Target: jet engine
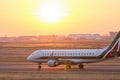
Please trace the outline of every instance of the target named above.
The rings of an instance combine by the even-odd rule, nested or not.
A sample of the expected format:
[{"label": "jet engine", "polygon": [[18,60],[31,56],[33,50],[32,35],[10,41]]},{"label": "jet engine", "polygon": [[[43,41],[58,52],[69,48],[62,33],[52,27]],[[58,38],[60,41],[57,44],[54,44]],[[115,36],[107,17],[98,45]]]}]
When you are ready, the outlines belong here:
[{"label": "jet engine", "polygon": [[55,67],[59,65],[60,65],[59,61],[55,60],[49,60],[47,63],[49,67]]}]

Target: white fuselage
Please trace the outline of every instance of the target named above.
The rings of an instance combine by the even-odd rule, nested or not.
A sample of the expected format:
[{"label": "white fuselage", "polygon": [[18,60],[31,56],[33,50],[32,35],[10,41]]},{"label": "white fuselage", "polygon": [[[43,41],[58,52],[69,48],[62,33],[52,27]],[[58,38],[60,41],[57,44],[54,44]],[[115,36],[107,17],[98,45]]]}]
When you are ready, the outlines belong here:
[{"label": "white fuselage", "polygon": [[97,56],[101,55],[101,53],[105,50],[101,49],[66,49],[68,50],[64,49],[66,50],[38,50],[32,53],[28,58],[30,60],[34,62],[42,63],[46,63],[48,60],[52,59],[59,60],[62,64],[62,62],[69,61],[77,64],[78,63],[87,63],[100,61],[105,59],[101,58],[97,58]]}]

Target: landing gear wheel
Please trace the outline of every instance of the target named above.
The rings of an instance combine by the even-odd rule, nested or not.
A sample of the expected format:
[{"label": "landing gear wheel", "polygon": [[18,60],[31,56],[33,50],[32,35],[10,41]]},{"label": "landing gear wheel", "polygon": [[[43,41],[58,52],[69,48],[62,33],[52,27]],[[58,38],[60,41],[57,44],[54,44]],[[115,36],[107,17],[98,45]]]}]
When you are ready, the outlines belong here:
[{"label": "landing gear wheel", "polygon": [[71,69],[71,65],[70,64],[66,64],[66,70],[70,71],[69,70]]},{"label": "landing gear wheel", "polygon": [[39,63],[38,70],[39,72],[41,69],[41,63]]},{"label": "landing gear wheel", "polygon": [[83,64],[79,64],[79,69],[83,69],[84,67],[84,65]]}]

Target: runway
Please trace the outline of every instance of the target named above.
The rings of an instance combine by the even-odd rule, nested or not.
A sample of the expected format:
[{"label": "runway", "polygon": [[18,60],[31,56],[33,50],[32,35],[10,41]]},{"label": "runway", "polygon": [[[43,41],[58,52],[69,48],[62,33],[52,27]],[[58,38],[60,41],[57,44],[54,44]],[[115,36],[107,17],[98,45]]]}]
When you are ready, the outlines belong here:
[{"label": "runway", "polygon": [[[111,63],[107,63],[101,64],[103,63],[98,63],[96,64],[85,64],[85,68],[80,70],[77,65],[73,65],[71,70],[70,71],[81,73],[82,72],[97,73],[114,73],[112,72],[116,73],[120,73],[120,64],[119,63],[115,63],[109,64]],[[0,72],[37,72],[37,69],[38,65],[36,64],[0,64]],[[65,72],[66,70],[65,69],[65,65],[61,65],[56,67],[48,67],[47,64],[43,64],[42,67],[41,72],[51,72],[49,71],[53,72],[51,71],[55,72],[53,71],[60,72]]]},{"label": "runway", "polygon": [[21,63],[23,64],[18,63],[20,64],[0,64],[0,80],[120,80],[120,64],[118,63],[101,63],[89,64],[85,64],[85,68],[80,70],[79,71],[78,66],[74,65],[73,65],[71,70],[70,71],[66,71],[65,69],[65,65],[61,65],[57,67],[49,67],[45,64],[42,65],[42,68],[38,73],[37,69],[38,65],[36,64],[29,64]]}]

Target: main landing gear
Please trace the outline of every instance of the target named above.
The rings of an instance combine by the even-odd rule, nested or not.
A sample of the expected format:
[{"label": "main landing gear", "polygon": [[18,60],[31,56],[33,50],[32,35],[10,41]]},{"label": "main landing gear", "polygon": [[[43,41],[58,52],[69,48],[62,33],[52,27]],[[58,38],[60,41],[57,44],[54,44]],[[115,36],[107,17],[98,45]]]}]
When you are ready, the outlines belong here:
[{"label": "main landing gear", "polygon": [[[67,71],[71,70],[71,64],[67,63],[69,64],[66,64],[66,69]],[[82,63],[78,65],[79,69],[83,69],[84,67],[84,65]]]},{"label": "main landing gear", "polygon": [[84,65],[82,64],[80,64],[78,65],[79,69],[83,69],[84,67]]},{"label": "main landing gear", "polygon": [[39,63],[38,67],[38,71],[42,70],[41,69],[41,63]]}]

